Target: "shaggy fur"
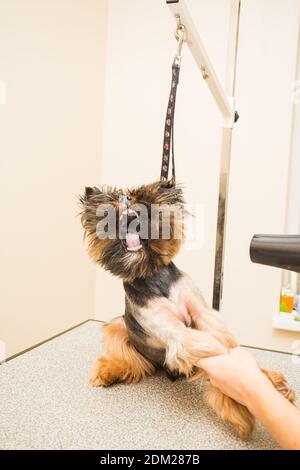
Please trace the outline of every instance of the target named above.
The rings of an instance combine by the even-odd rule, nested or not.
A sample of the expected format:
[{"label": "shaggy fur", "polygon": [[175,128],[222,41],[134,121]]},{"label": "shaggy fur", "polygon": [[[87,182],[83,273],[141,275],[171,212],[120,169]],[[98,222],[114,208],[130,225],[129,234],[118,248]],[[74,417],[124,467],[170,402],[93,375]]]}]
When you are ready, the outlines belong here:
[{"label": "shaggy fur", "polygon": [[[92,259],[105,269],[124,280],[130,281],[142,277],[150,276],[161,267],[169,264],[172,258],[178,253],[182,240],[173,238],[174,230],[181,231],[183,238],[183,220],[173,218],[170,229],[171,235],[169,240],[161,239],[142,239],[144,249],[137,254],[127,252],[119,235],[119,221],[120,209],[119,198],[123,193],[131,196],[131,206],[142,204],[148,209],[149,221],[151,213],[151,205],[156,204],[170,206],[175,205],[183,210],[184,206],[182,189],[169,182],[157,182],[152,184],[123,191],[112,187],[94,188],[87,188],[84,195],[79,199],[83,208],[82,217],[82,222],[88,242],[88,252]],[[116,239],[99,240],[97,236],[97,225],[100,219],[97,215],[97,208],[105,203],[114,206],[117,214]]]},{"label": "shaggy fur", "polygon": [[[86,188],[85,194],[80,198],[82,209],[82,223],[88,243],[88,253],[95,262],[113,274],[122,278],[125,292],[125,311],[123,315],[106,324],[104,328],[104,349],[93,370],[90,381],[93,386],[108,386],[117,382],[129,383],[138,381],[146,375],[153,375],[158,368],[163,368],[172,380],[182,375],[192,380],[208,379],[198,366],[199,358],[228,353],[229,349],[238,345],[226,327],[219,313],[209,308],[200,291],[186,273],[179,270],[171,260],[178,253],[183,239],[184,200],[181,188],[172,182],[155,182],[155,183],[124,191],[113,188]],[[150,222],[152,217],[151,208],[153,204],[163,205],[162,213],[169,208],[176,206],[182,209],[181,213],[176,212],[170,219],[170,237],[166,239],[162,237],[162,215],[158,217],[159,239],[137,237],[138,229],[134,235],[139,240],[140,248],[132,250],[126,238],[131,228],[126,224],[125,237],[120,236],[120,223],[125,212],[137,204],[143,204],[146,208]],[[248,438],[254,426],[254,418],[247,408],[222,393],[210,384],[206,394],[207,401],[220,417],[234,426],[241,438]],[[103,220],[103,214],[99,216],[98,208],[110,203],[116,211],[117,234],[114,238],[99,239],[97,229],[98,222]],[[285,377],[279,372],[262,369],[278,391],[291,401],[295,398],[288,386]],[[141,214],[134,213],[133,220],[140,222]],[[179,239],[174,233],[180,234]]]}]

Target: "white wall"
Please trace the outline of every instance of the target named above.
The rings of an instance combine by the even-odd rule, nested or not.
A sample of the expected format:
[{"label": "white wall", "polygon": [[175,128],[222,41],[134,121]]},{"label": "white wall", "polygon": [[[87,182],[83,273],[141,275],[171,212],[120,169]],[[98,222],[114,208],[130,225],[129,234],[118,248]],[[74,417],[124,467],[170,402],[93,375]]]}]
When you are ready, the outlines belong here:
[{"label": "white wall", "polygon": [[[103,159],[101,171],[101,182],[123,186],[135,185],[159,179],[164,122],[171,77],[171,66],[177,47],[173,33],[174,22],[164,1],[158,0],[109,0],[108,35],[103,143]],[[221,147],[221,121],[218,111],[188,50],[184,47],[182,69],[178,92],[175,127],[177,179],[186,185],[186,199],[191,203],[201,204],[204,209],[205,229],[203,246],[195,251],[182,251],[177,260],[178,265],[189,272],[201,286],[208,300],[212,298],[215,239],[218,191],[219,166]],[[220,77],[224,80],[226,57],[230,0],[199,1],[192,0],[189,4]],[[123,284],[98,268],[97,273],[96,318],[108,318],[123,313]]]},{"label": "white wall", "polygon": [[272,330],[271,325],[272,316],[278,311],[281,276],[280,270],[253,264],[249,261],[249,244],[254,233],[284,233],[292,121],[292,112],[293,84],[296,72],[300,0],[263,0],[242,1],[241,15],[236,98],[241,118],[234,131],[229,197],[229,208],[224,281],[223,312],[229,324],[242,344],[291,352],[293,340],[299,338],[300,334]]},{"label": "white wall", "polygon": [[93,312],[95,269],[84,251],[76,198],[86,184],[96,184],[99,178],[102,114],[103,71],[106,21],[105,0],[0,0],[0,79],[7,84],[7,103],[0,105],[1,203],[1,281],[0,340],[5,341],[8,357],[91,317]]}]

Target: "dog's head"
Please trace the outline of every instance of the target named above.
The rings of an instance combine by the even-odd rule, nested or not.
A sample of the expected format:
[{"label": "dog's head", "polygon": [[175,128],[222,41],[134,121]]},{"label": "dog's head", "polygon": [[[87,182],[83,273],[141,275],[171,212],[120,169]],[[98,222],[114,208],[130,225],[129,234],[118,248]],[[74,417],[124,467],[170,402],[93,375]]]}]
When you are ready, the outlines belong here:
[{"label": "dog's head", "polygon": [[81,219],[88,245],[88,252],[92,259],[105,269],[127,281],[147,276],[164,265],[168,265],[179,250],[184,237],[183,221],[184,215],[184,203],[182,189],[170,180],[163,182],[157,182],[131,189],[121,190],[109,187],[94,188],[86,188],[84,195],[80,197],[80,203],[82,208]]}]

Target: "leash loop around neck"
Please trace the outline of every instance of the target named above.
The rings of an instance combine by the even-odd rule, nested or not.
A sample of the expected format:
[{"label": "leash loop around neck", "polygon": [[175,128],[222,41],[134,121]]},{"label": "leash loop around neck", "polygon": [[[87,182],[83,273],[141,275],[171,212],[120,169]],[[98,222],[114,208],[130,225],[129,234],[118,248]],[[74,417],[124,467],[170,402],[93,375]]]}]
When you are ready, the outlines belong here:
[{"label": "leash loop around neck", "polygon": [[170,154],[172,158],[172,180],[175,184],[175,168],[174,145],[174,122],[176,98],[181,62],[181,54],[183,43],[186,42],[186,29],[183,24],[180,23],[180,19],[178,19],[178,23],[175,32],[175,37],[178,42],[178,48],[172,66],[172,78],[168,104],[165,122],[163,145],[163,153],[162,157],[160,181],[168,181],[170,161]]}]

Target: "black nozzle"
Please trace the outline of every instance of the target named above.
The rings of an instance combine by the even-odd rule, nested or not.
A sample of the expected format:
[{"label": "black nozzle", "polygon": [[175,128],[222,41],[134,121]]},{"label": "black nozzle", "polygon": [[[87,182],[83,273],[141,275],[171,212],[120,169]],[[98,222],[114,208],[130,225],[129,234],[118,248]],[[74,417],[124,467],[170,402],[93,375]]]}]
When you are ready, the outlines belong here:
[{"label": "black nozzle", "polygon": [[250,248],[250,257],[252,262],[275,267],[300,273],[300,235],[271,235],[257,234],[252,237]]}]

